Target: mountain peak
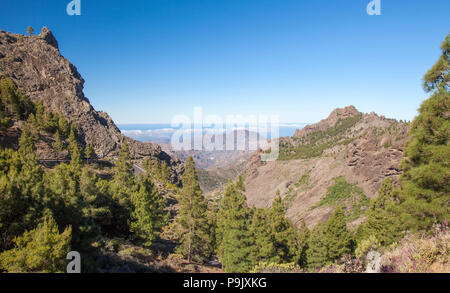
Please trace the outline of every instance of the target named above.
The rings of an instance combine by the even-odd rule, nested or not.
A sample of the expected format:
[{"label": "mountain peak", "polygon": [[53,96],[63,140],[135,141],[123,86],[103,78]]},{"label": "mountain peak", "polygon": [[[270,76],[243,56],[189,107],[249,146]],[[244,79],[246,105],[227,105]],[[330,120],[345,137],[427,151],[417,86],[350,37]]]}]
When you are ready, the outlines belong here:
[{"label": "mountain peak", "polygon": [[348,106],[343,108],[337,108],[332,111],[326,119],[324,119],[317,123],[310,125],[305,126],[302,130],[296,130],[294,137],[302,137],[309,133],[319,131],[323,131],[331,127],[335,126],[337,122],[341,119],[345,119],[351,117],[361,114],[352,104]]},{"label": "mountain peak", "polygon": [[40,101],[50,112],[62,114],[69,122],[75,122],[79,128],[79,140],[82,145],[88,144],[92,145],[96,155],[100,158],[116,156],[122,142],[127,140],[133,160],[142,160],[146,157],[155,157],[166,162],[177,171],[181,170],[180,161],[169,156],[161,150],[160,146],[155,144],[136,141],[124,136],[107,113],[96,111],[92,106],[83,92],[84,81],[74,65],[62,56],[58,48],[58,43],[52,32],[44,26],[39,35],[27,36],[0,31],[0,75],[11,78],[17,87],[24,91],[27,96],[34,102]]},{"label": "mountain peak", "polygon": [[46,43],[59,50],[58,43],[52,32],[47,27],[43,27],[40,34],[39,35],[40,38],[46,41]]}]

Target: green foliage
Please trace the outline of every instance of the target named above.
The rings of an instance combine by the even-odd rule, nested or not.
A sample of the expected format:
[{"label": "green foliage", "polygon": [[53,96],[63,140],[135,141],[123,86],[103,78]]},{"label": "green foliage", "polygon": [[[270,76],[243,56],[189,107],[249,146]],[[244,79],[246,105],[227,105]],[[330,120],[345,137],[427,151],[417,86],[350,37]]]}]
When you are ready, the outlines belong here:
[{"label": "green foliage", "polygon": [[308,185],[310,181],[310,174],[308,173],[304,174],[303,174],[299,180],[299,181],[295,183],[295,186],[298,187],[306,185]]},{"label": "green foliage", "polygon": [[113,222],[112,224],[119,235],[125,235],[129,234],[128,220],[130,216],[132,209],[131,195],[136,191],[136,184],[134,176],[134,171],[127,143],[124,142],[121,147],[118,158],[115,163],[114,170],[114,175],[110,185],[110,192],[116,203],[113,207],[112,213],[113,215]]},{"label": "green foliage", "polygon": [[285,216],[285,207],[283,202],[280,196],[275,198],[275,199],[269,212],[269,220],[267,224],[270,229],[273,239],[272,238],[273,245],[275,249],[275,254],[270,260],[280,263],[289,263],[294,261],[298,261],[298,255],[296,233],[296,229],[290,221]]},{"label": "green foliage", "polygon": [[69,149],[71,157],[71,166],[72,166],[77,169],[80,169],[82,165],[81,150],[80,146],[79,146],[75,128],[71,128],[70,133],[68,139]]},{"label": "green foliage", "polygon": [[304,221],[302,221],[297,234],[297,245],[298,253],[297,251],[298,259],[298,264],[299,264],[301,268],[307,268],[308,264],[307,253],[309,245],[309,240],[311,233]]},{"label": "green foliage", "polygon": [[251,273],[299,273],[303,271],[301,267],[294,263],[282,264],[274,263],[262,262],[257,265],[251,270]]},{"label": "green foliage", "polygon": [[346,207],[347,213],[351,221],[359,218],[362,212],[370,203],[370,199],[366,197],[362,189],[357,185],[348,183],[344,177],[341,176],[333,178],[333,184],[327,188],[326,195],[313,208],[319,207],[325,205],[333,206],[337,206],[341,205]]},{"label": "green foliage", "polygon": [[66,254],[70,251],[71,233],[71,226],[67,227],[62,233],[59,233],[57,224],[52,217],[45,217],[44,222],[38,226],[35,230],[27,231],[21,236],[14,239],[15,247],[0,254],[0,268],[8,272],[13,273],[42,272],[40,273],[61,273],[65,271],[66,259]]},{"label": "green foliage", "polygon": [[328,187],[325,197],[320,200],[318,206],[326,205],[332,205],[343,200],[348,198],[354,193],[360,193],[363,191],[358,187],[348,183],[344,177],[341,176],[333,178],[333,184]]},{"label": "green foliage", "polygon": [[29,115],[35,111],[34,105],[28,97],[22,92],[18,90],[12,79],[3,77],[0,77],[0,127],[3,131],[12,125],[10,120],[23,120],[27,119]]},{"label": "green foliage", "polygon": [[372,236],[376,238],[384,247],[398,240],[401,235],[402,226],[399,221],[398,198],[398,190],[394,188],[391,179],[387,178],[383,182],[378,192],[378,197],[372,201],[366,215],[367,217],[365,222],[358,227],[357,235],[357,240],[367,239]]},{"label": "green foliage", "polygon": [[355,251],[355,253],[356,257],[360,258],[364,258],[370,251],[377,251],[377,249],[379,249],[381,245],[377,239],[374,235],[370,235],[367,239],[362,240],[358,245]]},{"label": "green foliage", "polygon": [[58,131],[55,133],[53,147],[54,147],[56,151],[61,152],[64,150],[64,143],[62,139],[59,131]]},{"label": "green foliage", "polygon": [[357,122],[361,120],[362,116],[361,114],[339,120],[334,127],[331,127],[323,131],[318,131],[309,133],[301,138],[292,137],[293,141],[282,139],[280,141],[280,153],[278,159],[281,160],[304,159],[321,156],[325,150],[337,145],[350,143],[351,139],[347,137],[349,129],[354,126]]},{"label": "green foliage", "polygon": [[58,119],[58,128],[62,139],[64,139],[68,137],[70,131],[69,124],[66,119],[62,116],[59,116]]},{"label": "green foliage", "polygon": [[270,209],[248,209],[243,192],[243,178],[241,177],[237,182],[228,186],[220,203],[220,207],[217,218],[217,234],[218,252],[227,272],[247,272],[256,265],[262,263],[280,264],[297,263],[306,264],[306,253],[309,231],[304,225],[299,234],[292,223],[285,216],[285,207],[284,202],[278,194]]},{"label": "green foliage", "polygon": [[409,234],[394,247],[390,249],[383,257],[385,261],[384,267],[389,271],[395,273],[446,273],[450,272],[450,264],[449,260],[450,250],[450,232],[447,223],[440,224],[436,222],[432,227],[430,236],[423,233],[419,235],[415,234]]},{"label": "green foliage", "polygon": [[42,215],[42,205],[45,192],[42,180],[43,173],[35,157],[33,147],[33,142],[28,133],[23,132],[20,140],[18,153],[8,149],[0,151],[0,247],[0,251],[11,247],[13,238],[22,234],[25,230],[34,228],[34,224]]},{"label": "green foliage", "polygon": [[150,247],[155,239],[159,236],[163,226],[167,225],[169,214],[164,211],[166,204],[166,200],[155,191],[152,183],[149,178],[141,176],[138,180],[138,187],[136,192],[132,196],[133,209],[129,226],[131,231],[137,239],[141,240],[145,246]]},{"label": "green foliage", "polygon": [[114,210],[115,202],[109,193],[109,182],[97,177],[94,171],[91,167],[85,166],[81,170],[81,174],[79,180],[79,191],[85,204],[89,207],[89,214],[92,219],[101,230],[101,232],[109,236],[114,234],[110,232],[116,228],[111,226],[113,216],[111,211]]},{"label": "green foliage", "polygon": [[316,269],[321,267],[328,263],[327,250],[327,245],[325,239],[323,223],[318,223],[311,232],[308,243],[308,248],[306,252],[307,258],[307,263],[308,267],[312,269]]},{"label": "green foliage", "polygon": [[347,219],[342,208],[338,207],[331,216],[325,224],[324,229],[325,242],[327,247],[327,257],[329,261],[334,261],[351,252],[351,236],[350,232],[346,228]]},{"label": "green foliage", "polygon": [[44,180],[47,191],[46,209],[49,210],[59,225],[64,226],[72,225],[72,245],[76,248],[82,250],[88,249],[91,242],[95,240],[99,232],[98,227],[92,218],[91,207],[81,192],[80,187],[80,177],[82,173],[79,169],[74,169],[73,166],[62,163],[55,167],[53,171],[45,174]]},{"label": "green foliage", "polygon": [[88,161],[94,158],[95,154],[95,152],[91,144],[87,144],[84,152],[84,156]]},{"label": "green foliage", "polygon": [[208,205],[206,200],[202,193],[199,185],[194,161],[192,157],[188,157],[185,166],[185,171],[182,178],[183,187],[179,199],[179,208],[178,215],[175,220],[178,230],[178,235],[180,244],[177,248],[177,252],[187,258],[190,263],[192,260],[201,261],[210,257],[212,252],[212,244],[214,235],[210,235],[211,224],[208,215]]},{"label": "green foliage", "polygon": [[147,174],[155,179],[160,179],[161,177],[161,166],[159,160],[155,158],[146,158],[143,165],[145,170],[146,170]]},{"label": "green foliage", "polygon": [[157,158],[146,158],[143,165],[148,175],[159,181],[161,181],[167,184],[171,182],[170,169],[166,161],[164,161],[160,162]]},{"label": "green foliage", "polygon": [[448,90],[450,79],[449,71],[450,57],[450,35],[447,35],[445,39],[441,45],[442,54],[438,60],[429,71],[425,74],[424,79],[424,89],[428,92],[444,90]]},{"label": "green foliage", "polygon": [[252,219],[250,229],[253,235],[254,242],[252,246],[252,254],[251,258],[255,263],[266,262],[275,262],[276,254],[276,249],[271,229],[269,228],[270,218],[270,211],[267,209],[253,209],[252,214]]},{"label": "green foliage", "polygon": [[124,142],[121,147],[117,161],[115,162],[114,171],[114,177],[112,183],[117,189],[117,194],[114,194],[114,197],[121,198],[131,194],[131,191],[133,191],[133,187],[135,183],[134,180],[134,170],[130,155],[128,144]]},{"label": "green foliage", "polygon": [[225,272],[247,272],[255,266],[251,259],[253,241],[251,232],[249,228],[251,224],[251,210],[247,207],[245,195],[243,193],[243,185],[241,180],[234,184],[230,184],[226,189],[223,197],[220,203],[220,208],[217,217],[217,233],[218,253],[224,266]]},{"label": "green foliage", "polygon": [[52,134],[59,130],[59,125],[60,115],[58,114],[54,114],[45,109],[45,108],[41,101],[38,101],[35,105],[36,108],[35,117],[32,122],[32,126],[38,131],[45,131]]},{"label": "green foliage", "polygon": [[[158,235],[168,219],[168,213],[164,211],[166,204],[165,199],[156,192],[149,178],[136,179],[127,144],[122,146],[113,170],[113,178],[109,181],[98,177],[99,170],[94,170],[92,166],[84,165],[75,122],[70,124],[61,115],[48,112],[40,101],[34,105],[15,87],[11,80],[0,78],[0,122],[8,123],[3,130],[7,129],[13,121],[27,119],[23,125],[18,150],[0,149],[0,270],[19,272],[51,272],[64,270],[61,264],[65,264],[66,247],[80,251],[84,257],[83,265],[94,265],[88,268],[84,267],[82,271],[95,271],[95,264],[92,259],[96,254],[96,242],[101,235],[109,237],[126,236],[149,246]],[[43,170],[36,158],[34,142],[47,139],[48,135],[53,135],[53,146],[56,151],[62,151],[67,143],[71,158],[71,164],[60,164],[49,170]],[[88,160],[94,156],[92,146],[87,144],[83,154]],[[210,227],[215,224],[207,211],[208,237],[212,237]],[[62,227],[72,227],[61,234],[57,234],[57,226]],[[165,178],[169,178],[168,165],[161,167]],[[132,231],[130,235],[128,221]],[[38,224],[44,221],[44,226]]]},{"label": "green foliage", "polygon": [[450,218],[450,184],[448,184],[450,176],[450,114],[449,69],[450,58],[449,43],[450,36],[448,34],[442,46],[442,54],[437,63],[424,75],[424,87],[426,91],[432,93],[430,97],[422,103],[418,115],[411,124],[410,134],[411,138],[405,148],[405,159],[402,164],[404,172],[400,180],[402,187],[401,195],[402,219],[405,225],[412,230],[429,230],[435,220],[442,221]]},{"label": "green foliage", "polygon": [[161,170],[160,172],[161,176],[161,180],[164,182],[170,182],[170,171],[168,165],[166,161],[163,161],[161,164]]},{"label": "green foliage", "polygon": [[342,208],[338,207],[327,221],[323,224],[318,224],[311,233],[308,245],[308,250],[306,251],[308,264],[309,268],[316,269],[332,263],[347,254],[351,252],[352,241],[350,232],[346,228],[347,219]]}]

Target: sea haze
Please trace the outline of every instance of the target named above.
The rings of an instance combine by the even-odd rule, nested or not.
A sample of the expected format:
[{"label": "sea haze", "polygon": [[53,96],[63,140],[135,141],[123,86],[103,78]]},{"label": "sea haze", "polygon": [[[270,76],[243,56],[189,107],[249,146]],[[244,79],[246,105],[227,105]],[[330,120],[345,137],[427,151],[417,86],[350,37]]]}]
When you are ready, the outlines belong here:
[{"label": "sea haze", "polygon": [[[119,124],[118,126],[122,133],[127,136],[139,141],[146,142],[163,143],[161,144],[170,143],[172,134],[181,127],[172,127],[171,124]],[[280,123],[279,132],[279,136],[283,137],[288,136],[292,136],[296,130],[304,127],[308,123]],[[246,129],[251,131],[255,130],[251,127],[237,127],[234,129]],[[184,131],[195,131],[192,129],[187,129]],[[203,129],[205,132],[208,128],[204,127]],[[270,132],[268,138],[272,138]]]}]

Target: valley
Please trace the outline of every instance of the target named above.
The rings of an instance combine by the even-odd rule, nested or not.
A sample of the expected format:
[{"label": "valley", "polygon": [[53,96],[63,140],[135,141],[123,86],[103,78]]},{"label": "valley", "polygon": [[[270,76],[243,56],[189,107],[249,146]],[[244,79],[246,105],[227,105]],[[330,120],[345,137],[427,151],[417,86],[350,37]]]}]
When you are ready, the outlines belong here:
[{"label": "valley", "polygon": [[[449,98],[448,73],[450,46],[448,34],[441,47],[442,54],[437,64],[424,76],[424,87],[430,95],[423,103],[413,122],[395,120],[373,112],[364,114],[352,105],[337,108],[321,121],[298,128],[292,134],[269,138],[281,148],[277,160],[265,162],[261,158],[268,150],[251,150],[248,143],[243,150],[175,150],[162,138],[158,143],[138,141],[123,134],[107,113],[95,110],[83,92],[84,81],[76,67],[61,55],[58,42],[51,31],[44,27],[38,35],[23,35],[0,31],[0,236],[0,272],[63,272],[65,265],[64,254],[73,249],[81,252],[84,258],[83,272],[232,272],[365,272],[367,264],[366,254],[372,250],[382,251],[379,272],[449,272],[449,234],[447,228],[450,208],[449,197]],[[246,138],[268,139],[246,130],[235,130],[224,135],[224,142],[239,135]],[[405,256],[404,250],[415,252]]]}]

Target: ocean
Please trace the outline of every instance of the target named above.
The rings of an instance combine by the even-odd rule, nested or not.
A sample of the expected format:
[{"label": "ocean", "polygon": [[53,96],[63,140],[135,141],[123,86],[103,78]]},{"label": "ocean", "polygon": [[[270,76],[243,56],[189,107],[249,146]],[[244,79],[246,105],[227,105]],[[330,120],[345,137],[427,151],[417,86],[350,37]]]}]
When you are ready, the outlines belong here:
[{"label": "ocean", "polygon": [[[180,127],[172,127],[171,124],[119,124],[118,126],[122,133],[129,137],[139,141],[145,142],[164,143],[170,143],[172,135],[174,132],[180,129]],[[273,138],[279,137],[292,136],[296,130],[304,127],[308,123],[280,123],[279,127],[278,136],[274,135]],[[238,127],[237,129],[244,129],[252,131],[252,128],[246,127]],[[203,128],[203,132],[207,131],[207,130],[211,128]],[[269,133],[267,137],[272,139],[272,135]],[[190,131],[194,132],[193,129],[182,130],[185,131]]]}]

